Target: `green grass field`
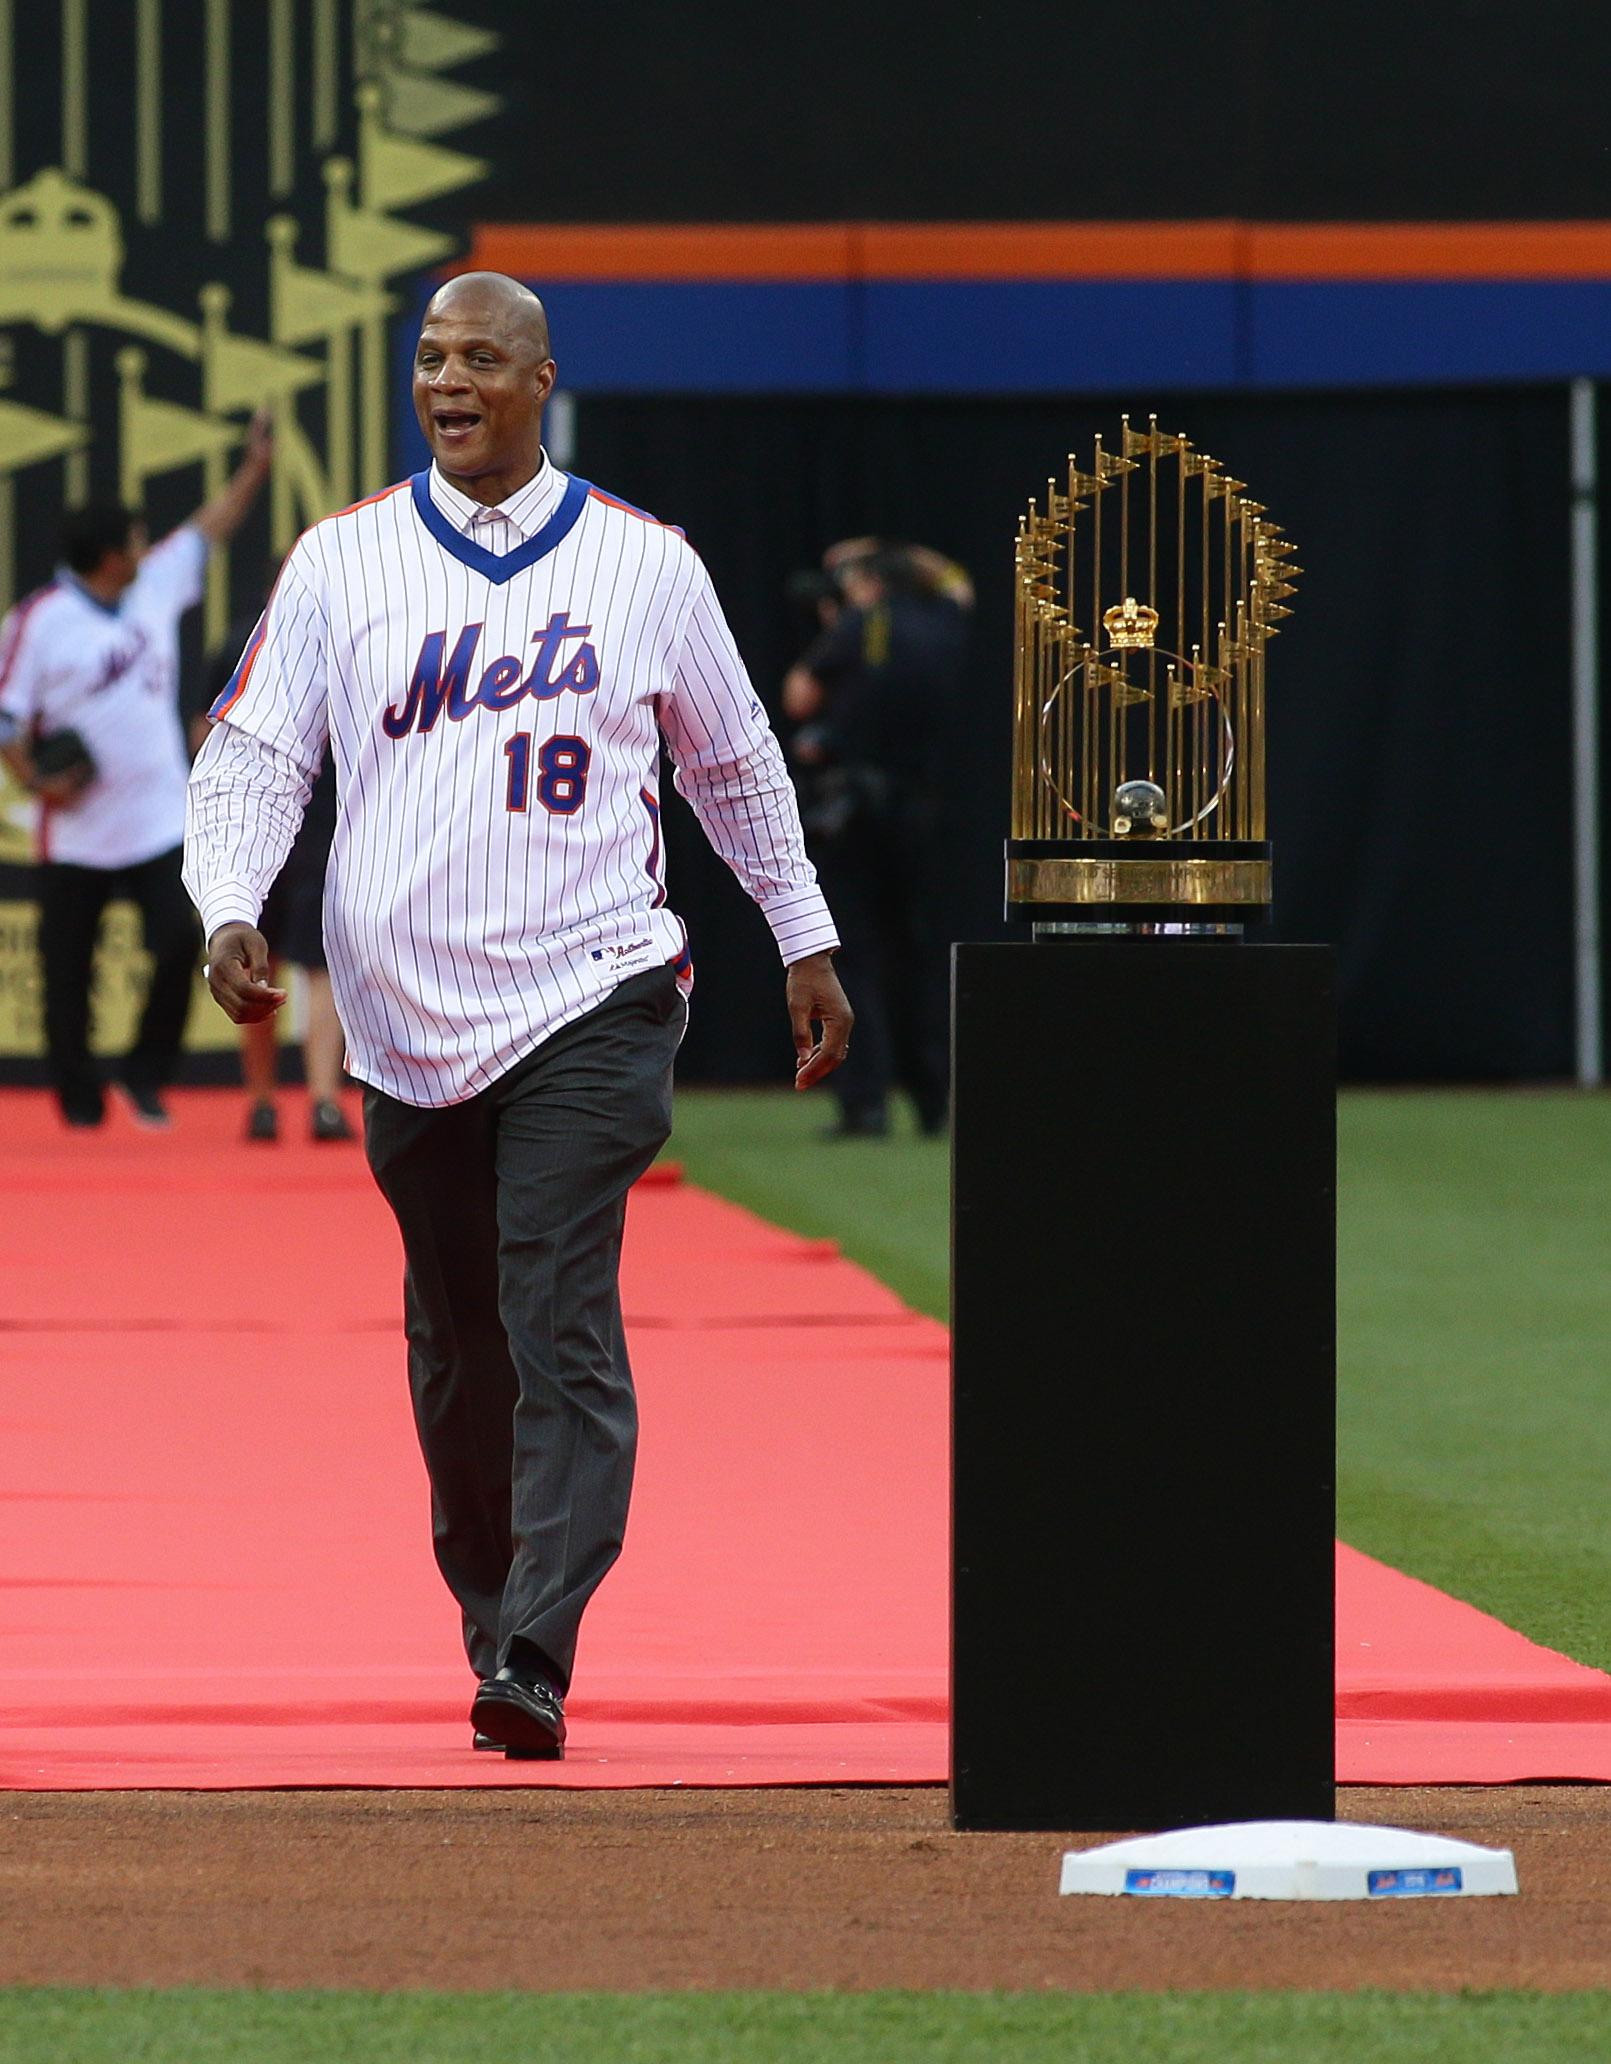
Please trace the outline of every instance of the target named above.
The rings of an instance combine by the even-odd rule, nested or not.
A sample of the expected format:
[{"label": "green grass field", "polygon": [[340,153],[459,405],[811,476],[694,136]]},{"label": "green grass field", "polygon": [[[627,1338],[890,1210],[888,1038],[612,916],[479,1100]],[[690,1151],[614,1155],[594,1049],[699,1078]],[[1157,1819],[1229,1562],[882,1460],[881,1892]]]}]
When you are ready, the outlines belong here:
[{"label": "green grass field", "polygon": [[[1611,1454],[1611,1099],[1562,1094],[1350,1094],[1340,1110],[1341,1531],[1354,1544],[1477,1604],[1580,1660],[1611,1668],[1611,1539],[1602,1519]],[[1611,2054],[1611,1994],[1036,1996],[909,1995],[481,1996],[23,1991],[0,1994],[0,2064],[212,2064],[370,2064],[441,2064],[490,2055],[595,2064],[799,2064],[851,2059],[888,2064],[1129,2064],[1139,2055],[1167,2064],[1356,2064],[1599,2064]],[[919,1309],[946,1316],[947,1148],[913,1138],[827,1146],[818,1140],[829,1106],[786,1093],[683,1094],[672,1151],[694,1179],[812,1237],[831,1237]]]},{"label": "green grass field", "polygon": [[1276,2064],[1468,2064],[1475,2058],[1517,2064],[1602,2064],[1611,2049],[1611,1996],[1496,1993],[1457,1996],[1224,1994],[1122,1995],[835,1994],[517,1995],[39,1991],[13,1993],[0,2020],[0,2061],[10,2064],[341,2064],[456,2064],[495,2056],[535,2064],[1066,2064]]},{"label": "green grass field", "polygon": [[[1603,1520],[1611,1469],[1611,1098],[1566,1093],[1441,1093],[1346,1094],[1340,1106],[1339,1189],[1340,1532],[1355,1546],[1472,1602],[1580,1661],[1611,1669],[1611,1530]],[[826,1101],[783,1093],[682,1095],[672,1150],[694,1179],[812,1237],[830,1236],[918,1309],[947,1316],[947,1146],[904,1134],[879,1142],[821,1142]]]}]

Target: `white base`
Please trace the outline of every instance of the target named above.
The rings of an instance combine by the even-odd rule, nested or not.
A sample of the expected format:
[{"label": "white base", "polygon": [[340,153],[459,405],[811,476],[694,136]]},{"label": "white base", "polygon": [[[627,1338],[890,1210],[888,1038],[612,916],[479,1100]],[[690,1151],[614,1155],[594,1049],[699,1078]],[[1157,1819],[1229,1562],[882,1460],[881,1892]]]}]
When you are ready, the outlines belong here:
[{"label": "white base", "polygon": [[1513,1853],[1433,1835],[1381,1827],[1309,1821],[1265,1821],[1190,1828],[1064,1853],[1060,1892],[1131,1896],[1292,1900],[1393,1899],[1409,1896],[1490,1896],[1518,1892]]}]

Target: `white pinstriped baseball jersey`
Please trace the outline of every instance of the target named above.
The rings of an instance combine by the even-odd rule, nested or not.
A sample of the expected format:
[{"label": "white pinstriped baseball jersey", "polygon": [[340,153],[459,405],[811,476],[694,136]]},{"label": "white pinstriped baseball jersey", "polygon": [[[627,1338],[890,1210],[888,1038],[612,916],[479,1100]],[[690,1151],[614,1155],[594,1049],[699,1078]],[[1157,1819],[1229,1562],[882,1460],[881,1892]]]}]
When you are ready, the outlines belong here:
[{"label": "white pinstriped baseball jersey", "polygon": [[660,732],[707,836],[767,917],[785,962],[838,944],[804,847],[792,785],[701,562],[678,533],[546,462],[533,480],[491,512],[452,490],[434,468],[316,525],[297,544],[227,689],[191,777],[185,877],[209,935],[225,921],[253,921],[288,851],[328,737],[340,805],[325,890],[326,947],[353,1073],[413,1106],[445,1106],[473,1095],[633,972],[669,962],[687,979],[687,935],[666,904],[657,776]]}]

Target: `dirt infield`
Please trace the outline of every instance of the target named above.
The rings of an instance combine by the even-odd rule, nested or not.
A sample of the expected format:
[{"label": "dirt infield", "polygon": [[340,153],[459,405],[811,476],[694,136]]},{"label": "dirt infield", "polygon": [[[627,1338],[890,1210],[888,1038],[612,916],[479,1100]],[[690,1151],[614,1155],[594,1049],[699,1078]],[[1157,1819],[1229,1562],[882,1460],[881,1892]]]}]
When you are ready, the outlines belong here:
[{"label": "dirt infield", "polygon": [[1340,1796],[1345,1818],[1430,1829],[1515,1848],[1521,1898],[1325,1906],[1058,1899],[1060,1853],[1094,1837],[953,1834],[940,1790],[565,1791],[14,1794],[0,1808],[0,1981],[10,1983],[583,1989],[852,1988],[1517,1987],[1563,1989],[1603,1986],[1611,1972],[1611,1788],[1348,1790]]}]

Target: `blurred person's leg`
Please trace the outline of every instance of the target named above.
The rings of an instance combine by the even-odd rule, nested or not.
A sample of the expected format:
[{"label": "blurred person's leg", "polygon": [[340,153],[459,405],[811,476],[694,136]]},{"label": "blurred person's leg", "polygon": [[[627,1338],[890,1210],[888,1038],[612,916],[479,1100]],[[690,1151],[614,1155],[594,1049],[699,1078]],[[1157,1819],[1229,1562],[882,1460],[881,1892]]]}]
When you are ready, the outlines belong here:
[{"label": "blurred person's leg", "polygon": [[[241,1026],[241,1053],[243,1080],[250,1102],[246,1128],[246,1139],[257,1142],[272,1142],[278,1139],[276,1100],[278,1085],[278,1038],[276,1020],[271,1019]],[[276,963],[270,962],[270,980],[274,978]]]},{"label": "blurred person's leg", "polygon": [[121,1079],[135,1099],[154,1097],[175,1076],[188,1014],[199,939],[198,921],[181,879],[182,847],[178,847],[124,872],[122,878],[141,912],[144,944],[153,961],[150,987],[135,1043],[121,1065]]},{"label": "blurred person's leg", "polygon": [[893,1053],[885,968],[883,867],[880,849],[865,826],[852,826],[841,836],[812,847],[811,855],[842,943],[834,964],[857,1015],[848,1055],[831,1080],[841,1115],[834,1137],[877,1136],[887,1131],[887,1096],[893,1082]]},{"label": "blurred person's leg", "polygon": [[323,969],[307,968],[308,1025],[304,1045],[306,1073],[311,1096],[310,1135],[315,1142],[345,1142],[356,1137],[340,1102],[345,1046],[344,1033],[336,1012],[329,976]]},{"label": "blurred person's leg", "polygon": [[39,869],[40,899],[39,947],[43,974],[45,1035],[50,1076],[65,1118],[74,1125],[100,1124],[104,1113],[104,1095],[98,1071],[89,1053],[89,996],[93,955],[102,917],[115,879],[110,871],[48,861]]},{"label": "blurred person's leg", "polygon": [[307,1017],[304,1045],[305,1073],[311,1101],[310,1132],[314,1142],[348,1141],[355,1137],[340,1102],[345,1046],[344,1034],[336,1010],[324,952],[322,911],[323,865],[298,868],[288,894],[286,921],[286,957],[304,971]]},{"label": "blurred person's leg", "polygon": [[949,1101],[949,947],[941,916],[946,901],[943,870],[947,861],[943,842],[931,827],[939,808],[920,798],[892,849],[889,888],[888,997],[895,1078],[913,1100],[920,1129],[931,1136],[945,1129]]},{"label": "blurred person's leg", "polygon": [[[244,1134],[248,1142],[271,1143],[278,1141],[279,1033],[274,1019],[242,1028],[242,1078],[250,1100]],[[258,917],[258,928],[269,948],[271,977],[275,975],[289,956],[285,942],[292,887],[289,862],[270,886]]]},{"label": "blurred person's leg", "polygon": [[342,1084],[345,1038],[336,1010],[330,976],[323,968],[306,968],[304,972],[307,986],[307,1029],[304,1044],[307,1080],[310,1093],[316,1102],[337,1102]]}]

